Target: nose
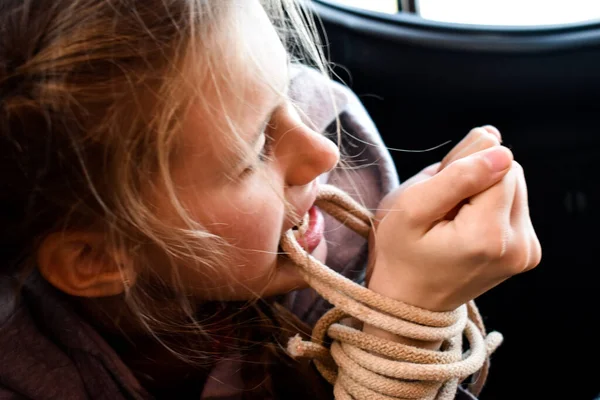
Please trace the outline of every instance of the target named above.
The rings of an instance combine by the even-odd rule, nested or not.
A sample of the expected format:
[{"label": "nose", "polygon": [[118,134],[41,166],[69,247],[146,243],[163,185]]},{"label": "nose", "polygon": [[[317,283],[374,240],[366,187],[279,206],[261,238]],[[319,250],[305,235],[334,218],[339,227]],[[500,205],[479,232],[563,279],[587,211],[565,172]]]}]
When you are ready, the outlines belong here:
[{"label": "nose", "polygon": [[292,118],[286,132],[282,134],[280,142],[278,146],[280,151],[278,158],[285,161],[285,176],[286,184],[290,186],[300,186],[307,185],[320,175],[331,170],[337,165],[340,156],[338,148],[333,142],[323,135],[313,130],[296,118]]}]

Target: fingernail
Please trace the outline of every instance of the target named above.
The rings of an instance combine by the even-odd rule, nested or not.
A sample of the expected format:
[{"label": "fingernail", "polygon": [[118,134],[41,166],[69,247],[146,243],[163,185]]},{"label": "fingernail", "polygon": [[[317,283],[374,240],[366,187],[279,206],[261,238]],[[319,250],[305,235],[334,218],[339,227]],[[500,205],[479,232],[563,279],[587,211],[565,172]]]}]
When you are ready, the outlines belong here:
[{"label": "fingernail", "polygon": [[509,152],[505,150],[501,147],[496,147],[490,149],[484,153],[483,157],[489,165],[492,171],[497,172],[503,171],[509,168],[512,162],[512,158]]}]

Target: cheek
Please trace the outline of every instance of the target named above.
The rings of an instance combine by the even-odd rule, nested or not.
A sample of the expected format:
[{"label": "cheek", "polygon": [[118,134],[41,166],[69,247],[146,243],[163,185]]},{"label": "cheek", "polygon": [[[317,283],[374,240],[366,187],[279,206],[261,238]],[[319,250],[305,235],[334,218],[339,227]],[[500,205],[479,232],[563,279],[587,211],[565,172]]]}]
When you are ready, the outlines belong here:
[{"label": "cheek", "polygon": [[231,224],[227,226],[222,225],[218,234],[234,246],[229,253],[232,263],[230,271],[236,278],[243,282],[247,282],[257,279],[265,279],[277,264],[277,254],[281,231],[281,218],[282,213],[272,207],[263,206],[261,205],[251,213],[236,213]]},{"label": "cheek", "polygon": [[240,248],[250,250],[275,250],[272,248],[278,244],[281,231],[281,227],[282,213],[277,212],[271,207],[266,207],[263,209],[257,209],[251,214],[244,214],[239,216],[234,224],[231,224],[228,230],[230,242]]},{"label": "cheek", "polygon": [[210,230],[225,239],[242,252],[247,261],[273,255],[263,253],[276,252],[280,237],[284,216],[284,206],[280,198],[269,190],[247,194],[242,198],[220,203],[214,208],[220,211],[213,214],[214,228]]}]

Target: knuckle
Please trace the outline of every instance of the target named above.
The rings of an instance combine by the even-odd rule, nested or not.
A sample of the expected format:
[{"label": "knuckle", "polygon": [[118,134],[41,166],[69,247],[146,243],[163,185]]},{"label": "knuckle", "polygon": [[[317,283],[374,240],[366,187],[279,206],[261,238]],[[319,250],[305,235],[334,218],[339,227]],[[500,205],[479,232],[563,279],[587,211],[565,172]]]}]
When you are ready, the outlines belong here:
[{"label": "knuckle", "polygon": [[521,164],[516,161],[513,160],[512,163],[512,170],[513,170],[520,176],[524,176],[524,170]]},{"label": "knuckle", "polygon": [[[480,168],[476,168],[473,164],[472,160],[465,158],[466,159],[457,160],[453,165],[453,169],[454,177],[456,184],[467,190],[472,190],[476,189],[479,185],[480,181],[480,176],[479,172]],[[484,160],[481,160],[482,165]]]},{"label": "knuckle", "polygon": [[490,130],[485,127],[478,127],[471,130],[470,133],[474,139],[478,142],[482,142],[483,145],[489,147],[500,144],[499,134],[494,133],[494,131]]},{"label": "knuckle", "polygon": [[413,222],[420,221],[421,217],[421,212],[419,208],[419,204],[421,204],[420,197],[419,185],[417,184],[407,188],[404,192],[404,195],[398,199],[398,203],[399,210],[402,214],[404,220],[409,223]]},{"label": "knuckle", "polygon": [[500,260],[506,257],[508,248],[508,236],[506,230],[499,226],[488,225],[484,232],[475,234],[470,250],[470,254],[472,258],[485,262],[491,262]]},{"label": "knuckle", "polygon": [[534,237],[532,241],[531,249],[527,267],[526,269],[528,270],[532,269],[536,267],[541,263],[542,257],[542,250],[541,245],[537,237]]},{"label": "knuckle", "polygon": [[513,161],[509,174],[513,175],[515,179],[515,184],[518,185],[522,185],[522,186],[526,192],[527,184],[523,167],[517,162]]},{"label": "knuckle", "polygon": [[507,252],[506,261],[507,272],[513,275],[521,273],[534,268],[541,262],[541,247],[536,237],[532,238],[527,235],[516,235],[518,238],[511,243],[509,252]]},{"label": "knuckle", "polygon": [[542,259],[542,250],[541,245],[537,239],[536,240],[534,246],[534,254],[532,258],[531,265],[532,269],[536,267],[541,263]]},{"label": "knuckle", "polygon": [[493,135],[499,140],[503,139],[502,138],[500,131],[494,126],[492,125],[486,125],[482,127],[489,133]]},{"label": "knuckle", "polygon": [[403,216],[405,221],[410,225],[418,223],[421,219],[419,209],[418,211],[416,207],[413,206],[408,208],[404,208],[402,211]]},{"label": "knuckle", "polygon": [[506,260],[506,267],[509,274],[512,275],[518,274],[525,271],[528,267],[530,262],[531,255],[532,255],[529,248],[524,241],[515,245],[507,255]]},{"label": "knuckle", "polygon": [[500,143],[497,137],[491,134],[487,133],[479,139],[484,147],[489,147],[498,146]]},{"label": "knuckle", "polygon": [[488,132],[482,127],[478,127],[471,129],[468,135],[470,137],[476,139],[478,139],[487,135],[488,135]]}]

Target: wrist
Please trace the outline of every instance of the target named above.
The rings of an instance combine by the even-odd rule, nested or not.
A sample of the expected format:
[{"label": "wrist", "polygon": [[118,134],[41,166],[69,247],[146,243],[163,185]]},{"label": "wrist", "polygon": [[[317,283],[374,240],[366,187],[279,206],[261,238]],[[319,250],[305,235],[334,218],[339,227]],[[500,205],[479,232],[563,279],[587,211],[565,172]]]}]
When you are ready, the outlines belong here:
[{"label": "wrist", "polygon": [[[409,274],[388,273],[388,271],[392,271],[391,267],[380,261],[373,264],[372,272],[367,287],[371,290],[384,296],[422,309],[437,312],[442,312],[451,311],[457,308],[458,306],[451,305],[444,293],[434,286],[423,283],[420,279]],[[392,268],[397,271],[401,267],[396,265]]]}]

